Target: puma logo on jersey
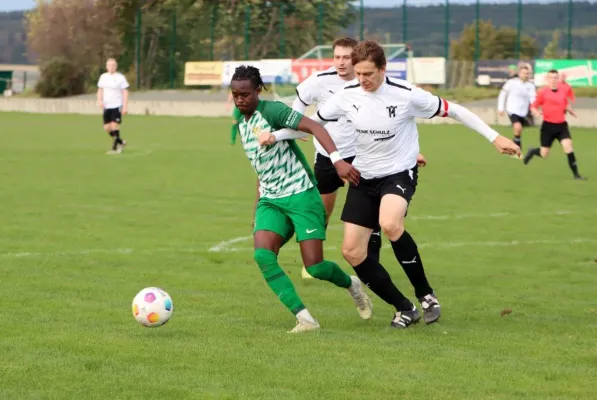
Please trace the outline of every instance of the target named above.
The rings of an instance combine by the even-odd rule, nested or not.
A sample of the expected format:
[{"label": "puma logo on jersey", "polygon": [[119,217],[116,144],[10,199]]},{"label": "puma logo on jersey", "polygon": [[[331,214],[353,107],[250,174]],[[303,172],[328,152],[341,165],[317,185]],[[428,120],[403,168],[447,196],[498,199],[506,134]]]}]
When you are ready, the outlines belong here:
[{"label": "puma logo on jersey", "polygon": [[335,93],[331,90],[328,91],[332,94],[333,94]]},{"label": "puma logo on jersey", "polygon": [[358,114],[358,112],[361,107],[362,106],[358,106],[357,108],[357,106],[353,104],[353,106],[356,110],[357,112]]}]

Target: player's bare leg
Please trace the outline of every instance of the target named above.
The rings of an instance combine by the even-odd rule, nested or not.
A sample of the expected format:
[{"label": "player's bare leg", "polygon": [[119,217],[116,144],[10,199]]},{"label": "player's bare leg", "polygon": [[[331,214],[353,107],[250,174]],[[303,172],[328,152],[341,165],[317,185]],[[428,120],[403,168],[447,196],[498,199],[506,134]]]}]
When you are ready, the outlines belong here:
[{"label": "player's bare leg", "polygon": [[318,239],[313,239],[299,242],[304,265],[311,276],[317,279],[324,280],[332,283],[339,287],[346,288],[354,301],[361,319],[370,319],[372,316],[372,311],[373,307],[371,301],[366,293],[365,293],[360,280],[355,276],[350,276],[343,271],[336,263],[330,261],[324,260],[323,251],[323,241]]},{"label": "player's bare leg", "polygon": [[382,197],[380,208],[380,225],[384,233],[390,241],[396,257],[410,281],[415,290],[415,294],[421,304],[424,314],[424,319],[427,324],[438,321],[441,315],[441,309],[433,290],[430,286],[426,276],[421,258],[416,243],[409,233],[405,231],[404,224],[404,219],[407,210],[408,204],[406,200],[400,196],[393,194],[388,194]]}]

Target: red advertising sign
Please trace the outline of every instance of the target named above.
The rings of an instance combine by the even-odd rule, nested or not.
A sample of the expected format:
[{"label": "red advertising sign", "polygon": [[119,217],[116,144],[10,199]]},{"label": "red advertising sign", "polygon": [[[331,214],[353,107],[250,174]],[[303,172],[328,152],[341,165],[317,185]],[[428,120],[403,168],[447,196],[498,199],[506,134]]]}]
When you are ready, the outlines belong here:
[{"label": "red advertising sign", "polygon": [[299,83],[306,79],[315,72],[325,70],[333,66],[333,59],[304,59],[299,61],[295,60],[292,61],[292,70],[293,78]]}]

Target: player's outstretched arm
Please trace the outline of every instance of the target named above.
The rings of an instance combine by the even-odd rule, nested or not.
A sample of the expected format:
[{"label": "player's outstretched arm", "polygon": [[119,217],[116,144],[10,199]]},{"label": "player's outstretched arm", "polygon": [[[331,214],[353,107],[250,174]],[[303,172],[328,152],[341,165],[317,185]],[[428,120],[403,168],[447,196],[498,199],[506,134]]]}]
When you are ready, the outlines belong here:
[{"label": "player's outstretched arm", "polygon": [[509,139],[501,135],[488,125],[475,114],[469,110],[467,108],[454,103],[448,103],[442,99],[441,102],[446,102],[446,108],[445,113],[450,117],[482,135],[492,143],[500,153],[521,156],[521,151],[519,146]]}]

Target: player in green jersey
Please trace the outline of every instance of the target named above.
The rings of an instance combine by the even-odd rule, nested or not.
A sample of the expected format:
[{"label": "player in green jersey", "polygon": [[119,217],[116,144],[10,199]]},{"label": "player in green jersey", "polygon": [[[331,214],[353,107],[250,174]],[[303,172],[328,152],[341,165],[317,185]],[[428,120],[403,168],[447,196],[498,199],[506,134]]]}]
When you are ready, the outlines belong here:
[{"label": "player in green jersey", "polygon": [[340,158],[335,145],[325,128],[280,102],[260,100],[259,93],[265,88],[258,69],[251,66],[241,66],[236,69],[231,82],[231,89],[235,105],[242,115],[238,124],[239,134],[245,152],[258,177],[260,194],[256,207],[254,229],[254,257],[268,285],[283,303],[297,318],[297,326],[289,332],[295,333],[317,329],[321,326],[307,310],[290,280],[278,263],[278,251],[295,234],[300,246],[303,262],[312,276],[348,290],[356,305],[361,318],[368,319],[372,317],[372,304],[357,277],[348,275],[335,263],[323,259],[323,241],[326,237],[325,223],[326,213],[313,174],[301,150],[294,141],[281,141],[269,146],[261,146],[258,139],[261,134],[284,128],[298,129],[314,135],[330,155],[336,154],[335,167],[340,177],[357,185],[360,176],[359,172]]}]

